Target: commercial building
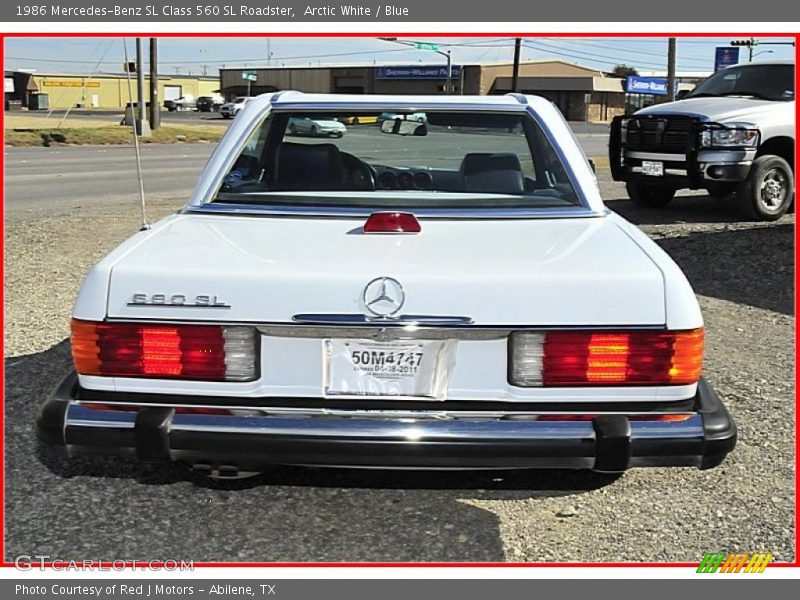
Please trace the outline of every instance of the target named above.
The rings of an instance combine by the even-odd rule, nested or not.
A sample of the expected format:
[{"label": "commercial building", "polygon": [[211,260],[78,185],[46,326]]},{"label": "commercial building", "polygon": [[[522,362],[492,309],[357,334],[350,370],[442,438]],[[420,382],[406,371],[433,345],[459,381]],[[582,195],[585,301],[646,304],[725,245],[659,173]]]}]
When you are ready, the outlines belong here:
[{"label": "commercial building", "polygon": [[[127,75],[123,73],[105,73],[92,75],[56,73],[42,73],[34,71],[6,71],[4,93],[6,108],[26,107],[32,109],[50,108],[55,109],[81,108],[86,109],[123,109],[130,100]],[[159,75],[157,80],[159,102],[185,96],[194,98],[211,95],[219,86],[218,77],[178,75],[174,76]],[[132,91],[134,102],[136,101],[136,78],[132,73]],[[145,76],[145,94],[149,99],[149,76]]]},{"label": "commercial building", "polygon": [[[288,89],[319,93],[385,94],[441,94],[446,92],[447,68],[441,64],[371,65],[242,67],[220,69],[219,92],[228,97],[258,94]],[[541,95],[553,101],[568,119],[576,121],[606,122],[625,111],[625,92],[622,78],[608,76],[600,71],[558,60],[547,60],[521,63],[519,70],[517,89],[521,92]],[[451,91],[456,94],[503,94],[512,90],[513,65],[509,63],[451,65]]]}]

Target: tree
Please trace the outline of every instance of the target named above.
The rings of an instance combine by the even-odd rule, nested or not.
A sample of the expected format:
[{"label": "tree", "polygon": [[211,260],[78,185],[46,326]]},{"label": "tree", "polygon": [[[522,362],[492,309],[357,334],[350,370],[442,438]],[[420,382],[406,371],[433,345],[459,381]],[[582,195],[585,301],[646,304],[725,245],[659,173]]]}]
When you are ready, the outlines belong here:
[{"label": "tree", "polygon": [[636,68],[629,66],[625,64],[616,65],[612,71],[612,76],[618,77],[625,78],[629,76],[638,76],[638,72]]}]

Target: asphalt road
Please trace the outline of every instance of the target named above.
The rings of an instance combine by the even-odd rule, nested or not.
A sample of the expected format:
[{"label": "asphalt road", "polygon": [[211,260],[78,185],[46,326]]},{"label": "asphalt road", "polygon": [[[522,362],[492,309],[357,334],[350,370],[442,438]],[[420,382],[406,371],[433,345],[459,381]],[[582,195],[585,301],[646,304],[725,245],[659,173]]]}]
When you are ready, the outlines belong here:
[{"label": "asphalt road", "polygon": [[[566,471],[440,472],[339,470],[281,468],[241,483],[213,484],[176,466],[148,466],[110,457],[63,461],[35,444],[34,408],[71,367],[67,339],[71,306],[84,275],[93,264],[138,228],[133,191],[130,204],[120,192],[131,187],[119,164],[128,148],[9,150],[6,232],[5,560],[21,554],[47,554],[56,559],[188,559],[210,561],[696,561],[711,551],[769,551],[780,561],[794,561],[794,401],[793,216],[772,224],[742,223],[730,206],[699,194],[684,194],[664,210],[641,210],[626,200],[623,187],[610,181],[606,171],[599,171],[600,188],[610,207],[641,227],[675,259],[693,284],[704,314],[707,338],[705,372],[740,426],[739,446],[722,466],[708,471],[657,468],[633,470],[620,478]],[[187,195],[172,175],[162,173],[148,185],[154,196],[149,209],[156,218],[178,209]],[[187,146],[147,147],[146,167],[153,174],[175,170],[160,164],[179,155]],[[28,174],[38,186],[35,201],[15,177],[24,175],[23,157],[41,158]],[[72,179],[48,175],[80,170],[81,208],[72,208],[77,189],[64,184]],[[204,147],[188,163],[199,170]],[[92,155],[95,166],[83,169],[82,160]]]},{"label": "asphalt road", "polygon": [[[209,113],[194,111],[177,111],[171,112],[162,110],[161,115],[162,122],[176,124],[214,124],[226,126],[230,124],[231,120],[224,119],[218,112]],[[95,120],[109,120],[118,122],[123,116],[123,111],[105,111],[71,110],[69,114],[70,118],[75,118]],[[608,135],[608,125],[603,123],[570,122],[571,127],[579,134],[587,134]],[[43,118],[47,117],[47,112],[28,111],[16,113],[28,117]],[[53,111],[51,118],[59,118],[65,114],[63,110]]]},{"label": "asphalt road", "polygon": [[[99,206],[105,203],[122,203],[137,206],[138,188],[133,147],[123,146],[57,146],[49,147],[5,148],[5,202],[6,220],[25,219],[40,210],[61,214],[80,207]],[[214,148],[214,144],[147,144],[141,146],[142,163],[145,189],[148,199],[179,198],[187,200],[204,165]],[[606,152],[607,135],[598,133],[584,134],[579,132],[578,138],[588,156],[604,156]],[[371,139],[375,132],[371,129],[352,128],[346,140],[347,146],[369,153],[372,146]],[[492,149],[503,150],[504,139],[491,136],[480,136],[487,152]],[[316,139],[296,137],[296,141],[316,142]],[[445,154],[449,148],[442,146],[441,155]]]},{"label": "asphalt road", "polygon": [[[138,179],[136,173],[134,148],[125,146],[64,146],[58,147],[5,148],[5,218],[10,221],[29,218],[40,211],[57,214],[109,204],[125,204],[138,207]],[[147,197],[155,199],[169,197],[187,200],[215,144],[154,144],[141,146],[143,178]]]},{"label": "asphalt road", "polygon": [[[211,113],[192,111],[161,111],[161,123],[168,124],[219,125],[227,127],[232,121],[225,119],[218,113]],[[69,119],[95,120],[93,121],[104,120],[110,123],[119,123],[124,115],[124,111],[105,110],[101,111],[93,111],[76,109],[69,111]],[[66,112],[62,110],[56,110],[51,113],[44,111],[29,111],[13,113],[27,117],[39,118],[43,120],[60,119]]]}]

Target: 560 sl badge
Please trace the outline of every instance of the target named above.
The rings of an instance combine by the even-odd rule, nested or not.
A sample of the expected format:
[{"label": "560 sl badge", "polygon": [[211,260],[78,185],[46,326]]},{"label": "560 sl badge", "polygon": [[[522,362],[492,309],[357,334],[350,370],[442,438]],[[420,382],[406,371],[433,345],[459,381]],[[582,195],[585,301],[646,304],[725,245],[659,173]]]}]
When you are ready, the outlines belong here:
[{"label": "560 sl badge", "polygon": [[214,295],[197,295],[190,298],[184,294],[165,294],[161,293],[157,294],[135,293],[127,304],[129,306],[156,306],[179,307],[220,308],[230,308],[230,304],[220,300],[218,296]]}]

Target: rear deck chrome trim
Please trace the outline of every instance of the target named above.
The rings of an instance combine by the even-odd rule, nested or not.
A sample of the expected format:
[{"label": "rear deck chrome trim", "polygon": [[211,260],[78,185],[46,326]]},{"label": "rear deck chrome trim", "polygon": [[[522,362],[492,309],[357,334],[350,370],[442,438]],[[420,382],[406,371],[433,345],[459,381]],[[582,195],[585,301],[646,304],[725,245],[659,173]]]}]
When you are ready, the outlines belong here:
[{"label": "rear deck chrome trim", "polygon": [[[234,203],[213,201],[200,205],[188,205],[180,212],[187,214],[245,215],[249,216],[316,217],[366,218],[375,212],[401,208],[383,205],[359,207],[315,205],[284,205],[263,203]],[[595,218],[607,216],[608,210],[598,211],[579,206],[565,208],[497,208],[489,209],[403,208],[419,218],[463,220],[475,219],[544,219],[567,218]]]},{"label": "rear deck chrome trim", "polygon": [[471,317],[463,316],[404,315],[399,315],[395,317],[372,317],[362,314],[339,314],[310,313],[306,314],[297,314],[292,317],[293,322],[304,324],[329,325],[343,326],[354,325],[359,326],[368,325],[413,327],[417,326],[470,325],[475,322]]}]

